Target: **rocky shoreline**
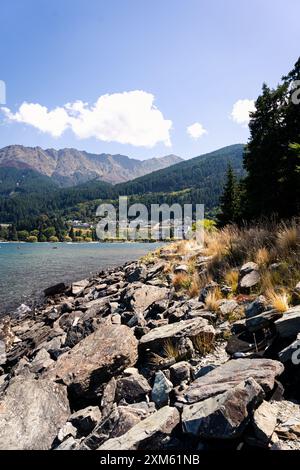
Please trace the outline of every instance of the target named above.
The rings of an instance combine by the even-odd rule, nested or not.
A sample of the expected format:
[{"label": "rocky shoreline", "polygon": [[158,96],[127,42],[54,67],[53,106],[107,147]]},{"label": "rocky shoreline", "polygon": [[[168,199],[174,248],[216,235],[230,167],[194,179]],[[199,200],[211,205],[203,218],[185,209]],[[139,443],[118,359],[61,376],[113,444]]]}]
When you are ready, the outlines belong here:
[{"label": "rocky shoreline", "polygon": [[[249,295],[259,276],[256,263],[248,263],[239,269],[239,295],[232,296],[228,285],[217,286],[225,294],[217,309],[209,309],[206,299],[217,284],[210,281],[193,299],[175,290],[173,275],[186,272],[189,257],[197,255],[197,269],[204,272],[209,258],[196,251],[180,255],[166,245],[155,255],[108,270],[68,286],[59,284],[46,290],[44,304],[34,309],[22,309],[14,316],[0,319],[0,449],[113,450],[188,450],[260,448],[271,449],[299,449],[300,417],[299,367],[296,360],[300,327],[300,306],[296,306],[283,314],[270,307],[264,297]],[[172,273],[165,268],[170,257],[173,261]]]}]

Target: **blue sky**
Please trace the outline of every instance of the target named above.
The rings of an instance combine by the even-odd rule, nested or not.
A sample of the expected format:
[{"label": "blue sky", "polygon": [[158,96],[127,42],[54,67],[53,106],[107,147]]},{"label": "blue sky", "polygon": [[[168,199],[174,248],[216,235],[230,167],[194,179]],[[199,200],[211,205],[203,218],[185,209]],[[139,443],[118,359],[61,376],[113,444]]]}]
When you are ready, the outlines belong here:
[{"label": "blue sky", "polygon": [[[60,148],[73,147],[97,153],[105,152],[126,154],[133,157],[146,158],[173,153],[188,158],[234,143],[247,141],[248,131],[241,114],[258,95],[263,81],[275,86],[283,74],[289,71],[299,56],[300,32],[299,24],[300,0],[79,0],[2,0],[1,5],[0,55],[1,59],[0,79],[5,81],[7,89],[6,110],[0,112],[0,147],[11,144]],[[236,109],[235,120],[231,116],[233,105],[244,99]],[[187,132],[187,128],[197,123],[191,130],[193,137]],[[65,103],[72,103],[67,109]]]}]

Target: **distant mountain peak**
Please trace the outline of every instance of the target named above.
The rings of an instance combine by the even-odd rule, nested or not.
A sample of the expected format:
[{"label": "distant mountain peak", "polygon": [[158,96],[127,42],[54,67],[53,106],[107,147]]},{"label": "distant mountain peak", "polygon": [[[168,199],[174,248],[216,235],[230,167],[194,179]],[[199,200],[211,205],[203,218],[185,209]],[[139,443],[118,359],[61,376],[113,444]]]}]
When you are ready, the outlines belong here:
[{"label": "distant mountain peak", "polygon": [[119,154],[115,155],[102,153],[98,154],[82,151],[72,148],[66,148],[57,150],[52,148],[44,149],[38,146],[34,147],[27,147],[18,144],[8,146],[0,149],[0,167],[30,168],[38,172],[51,178],[62,186],[70,186],[85,182],[93,179],[97,179],[114,184],[128,181],[134,178],[140,177],[157,170],[162,169],[182,161],[180,157],[173,155],[169,155],[162,157],[151,158],[147,160],[134,159],[127,156]]}]

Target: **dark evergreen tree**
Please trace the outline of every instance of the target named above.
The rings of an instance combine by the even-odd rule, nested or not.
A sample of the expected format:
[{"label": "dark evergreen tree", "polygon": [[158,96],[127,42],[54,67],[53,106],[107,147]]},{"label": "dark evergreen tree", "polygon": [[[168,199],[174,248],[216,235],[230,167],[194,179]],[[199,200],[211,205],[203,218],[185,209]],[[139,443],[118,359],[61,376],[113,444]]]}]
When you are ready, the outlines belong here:
[{"label": "dark evergreen tree", "polygon": [[229,164],[228,166],[225,184],[224,186],[223,193],[220,200],[220,213],[218,217],[218,223],[221,227],[230,223],[234,223],[236,219],[238,188],[238,184],[231,165]]},{"label": "dark evergreen tree", "polygon": [[8,240],[11,241],[18,241],[18,236],[16,228],[17,227],[13,224],[9,226],[8,231]]},{"label": "dark evergreen tree", "polygon": [[300,182],[298,145],[300,141],[300,104],[295,103],[293,96],[297,95],[293,86],[296,80],[300,80],[300,58],[292,70],[275,89],[271,89],[264,84],[262,92],[256,102],[256,110],[252,114],[250,122],[250,139],[244,155],[244,166],[247,172],[244,182],[244,191],[241,202],[242,216],[248,219],[257,219],[261,217],[276,215],[280,218],[288,218],[299,214],[299,192]]},{"label": "dark evergreen tree", "polygon": [[75,237],[74,229],[73,226],[72,226],[69,232],[69,236],[73,241]]}]

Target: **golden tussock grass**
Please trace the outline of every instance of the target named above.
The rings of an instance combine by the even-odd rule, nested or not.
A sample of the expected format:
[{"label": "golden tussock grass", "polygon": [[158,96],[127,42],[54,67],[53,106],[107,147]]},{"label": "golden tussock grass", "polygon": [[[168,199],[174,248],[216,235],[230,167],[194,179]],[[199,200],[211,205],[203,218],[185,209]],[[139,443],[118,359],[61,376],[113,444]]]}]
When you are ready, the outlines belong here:
[{"label": "golden tussock grass", "polygon": [[186,273],[180,273],[182,272],[178,273],[173,276],[172,283],[176,291],[183,289],[186,290],[190,288],[191,284],[191,277]]},{"label": "golden tussock grass", "polygon": [[289,297],[287,292],[283,291],[279,293],[280,292],[275,292],[275,290],[274,289],[270,289],[266,291],[266,297],[268,301],[276,311],[283,313],[286,312],[289,308]]},{"label": "golden tussock grass", "polygon": [[218,311],[220,303],[221,298],[222,300],[222,295],[220,289],[218,288],[216,288],[211,291],[208,294],[205,300],[205,305],[208,310],[214,312]]},{"label": "golden tussock grass", "polygon": [[193,298],[199,296],[200,288],[202,287],[201,280],[198,274],[196,273],[194,273],[192,277],[190,286],[188,289],[188,293],[191,298]]},{"label": "golden tussock grass", "polygon": [[207,333],[199,333],[198,335],[193,338],[192,337],[192,342],[195,349],[199,353],[204,356],[205,355],[213,351],[215,346],[215,340],[214,335]]},{"label": "golden tussock grass", "polygon": [[169,339],[164,342],[163,349],[163,354],[165,358],[170,359],[174,358],[175,360],[179,360],[180,358],[180,354],[179,350],[175,344]]},{"label": "golden tussock grass", "polygon": [[227,286],[231,287],[232,291],[235,294],[237,292],[238,288],[239,274],[238,270],[234,269],[231,269],[225,273],[224,280]]},{"label": "golden tussock grass", "polygon": [[272,257],[270,251],[265,247],[263,247],[258,249],[255,255],[254,260],[258,265],[260,267],[264,267],[271,263]]},{"label": "golden tussock grass", "polygon": [[291,251],[296,250],[299,246],[300,240],[299,227],[294,224],[288,226],[284,224],[277,234],[277,246],[280,252],[284,255],[289,255]]}]

